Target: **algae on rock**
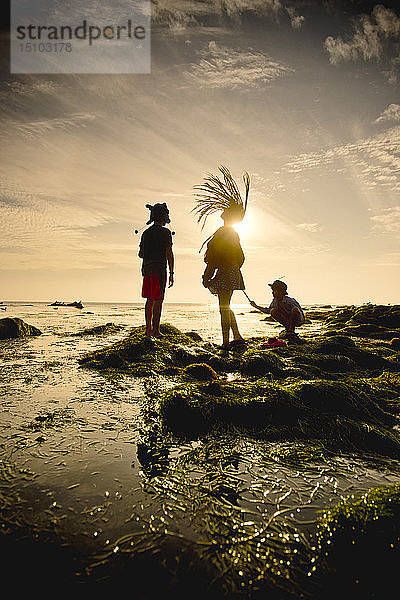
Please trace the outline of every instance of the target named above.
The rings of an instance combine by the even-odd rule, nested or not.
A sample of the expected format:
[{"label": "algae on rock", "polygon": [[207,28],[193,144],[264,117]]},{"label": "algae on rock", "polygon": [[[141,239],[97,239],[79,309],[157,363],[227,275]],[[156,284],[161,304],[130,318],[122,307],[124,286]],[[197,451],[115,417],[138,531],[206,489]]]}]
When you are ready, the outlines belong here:
[{"label": "algae on rock", "polygon": [[398,566],[400,558],[400,484],[373,488],[361,495],[352,495],[332,507],[320,512],[319,523],[317,534],[318,548],[320,555],[317,575],[323,580],[323,597],[336,598],[337,594],[345,590],[349,597],[360,599],[371,598],[386,598],[391,596],[398,585]]},{"label": "algae on rock", "polygon": [[28,324],[21,319],[16,317],[12,318],[8,317],[6,318],[0,319],[0,339],[5,339],[20,338],[30,336],[37,336],[43,333],[37,328],[33,326]]}]

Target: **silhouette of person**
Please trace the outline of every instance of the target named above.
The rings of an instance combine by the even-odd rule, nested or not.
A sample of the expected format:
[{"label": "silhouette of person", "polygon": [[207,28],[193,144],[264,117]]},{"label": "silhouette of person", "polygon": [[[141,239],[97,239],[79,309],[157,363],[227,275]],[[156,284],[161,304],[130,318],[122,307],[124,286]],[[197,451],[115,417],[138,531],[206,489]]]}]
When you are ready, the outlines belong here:
[{"label": "silhouette of person", "polygon": [[160,331],[160,322],[167,278],[167,263],[169,272],[169,288],[174,285],[174,256],[172,248],[172,235],[170,230],[164,226],[170,222],[169,211],[166,203],[158,203],[153,206],[148,204],[146,206],[150,211],[150,219],[146,224],[153,224],[142,233],[139,249],[139,257],[143,259],[142,268],[143,281],[142,290],[142,297],[146,298],[145,310],[146,336],[159,338],[163,336]]},{"label": "silhouette of person", "polygon": [[[222,349],[227,350],[231,347],[244,344],[244,340],[240,333],[235,316],[230,306],[233,290],[244,290],[245,286],[242,274],[240,270],[244,262],[245,258],[240,242],[239,236],[233,225],[242,221],[246,210],[250,184],[250,179],[247,172],[243,176],[246,194],[244,203],[236,184],[226,166],[218,168],[223,176],[223,180],[211,175],[206,178],[204,185],[196,186],[197,205],[194,210],[200,215],[198,221],[202,219],[206,220],[207,216],[218,209],[222,210],[221,217],[225,223],[204,243],[208,242],[204,260],[207,265],[202,277],[203,285],[209,289],[211,293],[218,296],[222,335]],[[233,339],[230,343],[230,334],[232,330]]]}]

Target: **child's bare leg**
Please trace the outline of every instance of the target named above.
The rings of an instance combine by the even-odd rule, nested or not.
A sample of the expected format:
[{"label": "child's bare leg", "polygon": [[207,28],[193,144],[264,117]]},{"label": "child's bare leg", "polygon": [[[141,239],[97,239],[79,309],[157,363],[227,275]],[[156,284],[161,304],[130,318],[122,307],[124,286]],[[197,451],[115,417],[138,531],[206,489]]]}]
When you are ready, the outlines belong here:
[{"label": "child's bare leg", "polygon": [[290,313],[285,313],[277,309],[272,309],[270,313],[274,320],[275,320],[284,326],[287,333],[294,333],[295,329],[296,323],[298,323],[301,317],[300,311],[297,307],[293,307]]},{"label": "child's bare leg", "polygon": [[151,336],[152,326],[153,302],[153,300],[149,298],[149,299],[146,300],[145,307],[145,314],[146,332],[146,336]]},{"label": "child's bare leg", "polygon": [[162,304],[163,300],[161,299],[156,299],[158,300],[154,300],[153,311],[153,316],[152,335],[156,337],[160,337],[160,330],[159,330],[161,314],[162,310]]},{"label": "child's bare leg", "polygon": [[288,321],[287,331],[290,333],[294,333],[295,329],[296,323],[298,324],[300,322],[301,318],[301,314],[298,308],[297,307],[293,307],[290,314]]},{"label": "child's bare leg", "polygon": [[229,336],[231,325],[230,300],[232,293],[226,292],[220,292],[218,296],[219,300],[219,308],[221,320],[222,338],[222,346],[228,348],[229,344]]},{"label": "child's bare leg", "polygon": [[241,340],[243,339],[239,331],[235,315],[231,309],[230,310],[230,328],[232,329],[234,340]]},{"label": "child's bare leg", "polygon": [[288,317],[289,316],[278,309],[271,309],[270,313],[273,319],[278,322],[285,327],[286,330],[288,331],[289,322]]}]

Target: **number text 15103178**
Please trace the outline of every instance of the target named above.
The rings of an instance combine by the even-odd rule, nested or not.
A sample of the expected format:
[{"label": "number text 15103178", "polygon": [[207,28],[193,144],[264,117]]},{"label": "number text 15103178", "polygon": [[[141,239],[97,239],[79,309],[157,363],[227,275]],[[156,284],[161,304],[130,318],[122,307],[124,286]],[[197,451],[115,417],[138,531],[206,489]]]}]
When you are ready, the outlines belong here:
[{"label": "number text 15103178", "polygon": [[37,52],[41,53],[50,52],[71,52],[73,48],[71,42],[43,42],[39,43],[33,42],[27,42],[25,43],[19,43],[21,53],[22,52],[29,53],[33,53]]}]

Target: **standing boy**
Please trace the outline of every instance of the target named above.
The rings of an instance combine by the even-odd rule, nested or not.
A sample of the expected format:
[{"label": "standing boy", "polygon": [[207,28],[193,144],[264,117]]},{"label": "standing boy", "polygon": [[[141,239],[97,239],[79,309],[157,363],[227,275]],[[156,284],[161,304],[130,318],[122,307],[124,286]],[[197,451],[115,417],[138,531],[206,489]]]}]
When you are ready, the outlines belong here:
[{"label": "standing boy", "polygon": [[250,303],[254,308],[270,314],[274,320],[282,324],[285,328],[286,334],[295,335],[295,328],[304,324],[305,318],[302,308],[297,300],[287,295],[287,284],[280,280],[275,280],[272,284],[268,284],[271,288],[273,296],[273,300],[268,308],[261,307],[251,300]]},{"label": "standing boy", "polygon": [[146,204],[150,211],[150,218],[147,224],[154,223],[142,233],[139,249],[139,257],[143,259],[142,268],[143,282],[142,297],[146,298],[145,310],[146,336],[162,337],[159,327],[167,277],[167,262],[169,273],[169,288],[174,284],[174,257],[172,249],[172,232],[164,226],[170,222],[169,211],[166,203],[158,203],[153,206]]}]

